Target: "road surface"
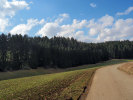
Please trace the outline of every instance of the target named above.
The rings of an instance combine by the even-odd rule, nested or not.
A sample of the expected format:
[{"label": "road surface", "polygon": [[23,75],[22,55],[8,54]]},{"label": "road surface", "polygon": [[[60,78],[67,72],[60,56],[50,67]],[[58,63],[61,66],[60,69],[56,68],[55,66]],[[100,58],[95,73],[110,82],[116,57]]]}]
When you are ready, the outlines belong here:
[{"label": "road surface", "polygon": [[117,64],[119,65],[114,65],[106,67],[104,67],[100,69],[97,70],[93,79],[93,80],[90,90],[86,99],[87,100],[133,100],[133,75],[128,75],[128,74],[117,69],[117,67],[121,66],[123,64]]}]

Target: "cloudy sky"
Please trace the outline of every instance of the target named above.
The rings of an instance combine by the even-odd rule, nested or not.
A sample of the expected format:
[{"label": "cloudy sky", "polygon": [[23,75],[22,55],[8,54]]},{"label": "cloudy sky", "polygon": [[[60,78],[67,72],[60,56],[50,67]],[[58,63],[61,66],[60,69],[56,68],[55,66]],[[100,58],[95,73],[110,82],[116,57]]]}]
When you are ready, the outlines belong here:
[{"label": "cloudy sky", "polygon": [[80,41],[89,42],[101,42],[105,41],[122,40],[133,40],[133,0],[0,0],[0,34],[3,33],[20,34],[24,35],[26,34],[30,36],[47,36],[50,38],[54,36],[73,37]]}]

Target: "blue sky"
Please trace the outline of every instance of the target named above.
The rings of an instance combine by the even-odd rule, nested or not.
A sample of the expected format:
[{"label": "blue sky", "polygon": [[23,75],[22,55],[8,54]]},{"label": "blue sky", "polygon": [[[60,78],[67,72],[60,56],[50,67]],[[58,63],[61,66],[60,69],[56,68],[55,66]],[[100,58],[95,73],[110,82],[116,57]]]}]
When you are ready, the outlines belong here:
[{"label": "blue sky", "polygon": [[[97,18],[101,17],[106,14],[108,14],[114,16],[118,12],[122,12],[128,8],[128,7],[133,6],[133,0],[32,0],[33,4],[30,4],[31,9],[28,11],[23,10],[23,11],[18,12],[18,13],[17,17],[19,18],[23,17],[24,18],[45,18],[49,17],[58,16],[59,14],[66,13],[70,14],[71,18],[82,19],[80,20],[84,19]],[[90,6],[90,3],[94,3],[98,6],[95,9]],[[26,0],[27,2],[31,2],[31,0]],[[132,17],[133,14],[128,15],[131,17]],[[22,15],[22,16],[20,15],[21,13]]]},{"label": "blue sky", "polygon": [[133,40],[132,35],[133,37],[133,0],[1,0],[0,3],[0,10],[2,13],[2,17],[0,17],[0,30],[1,34],[2,32],[6,33],[11,32],[11,34],[22,34],[22,35],[26,34],[30,36],[47,36],[50,38],[54,36],[74,37],[75,38],[81,41],[90,42],[112,41],[113,40],[124,40],[126,39]]}]

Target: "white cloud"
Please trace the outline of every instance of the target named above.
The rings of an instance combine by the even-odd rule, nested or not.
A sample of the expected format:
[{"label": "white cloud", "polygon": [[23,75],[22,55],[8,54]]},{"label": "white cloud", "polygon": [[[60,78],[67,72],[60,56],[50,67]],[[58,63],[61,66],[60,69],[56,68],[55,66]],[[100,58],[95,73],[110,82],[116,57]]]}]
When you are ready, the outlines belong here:
[{"label": "white cloud", "polygon": [[29,4],[25,1],[21,0],[23,1],[14,0],[10,1],[6,0],[1,0],[0,4],[0,8],[1,14],[0,12],[0,17],[4,17],[8,16],[13,17],[18,10],[20,10],[25,9],[23,8],[29,9]]},{"label": "white cloud", "polygon": [[[132,40],[133,34],[133,18],[128,18],[124,20],[125,19],[114,19],[114,17],[107,15],[104,16],[96,20],[95,19],[87,20],[81,20],[73,19],[72,23],[70,24],[62,24],[65,18],[58,16],[60,17],[56,19],[52,22],[49,22],[45,23],[43,27],[37,32],[38,35],[43,36],[48,36],[50,38],[54,36],[72,37],[73,37],[80,41],[89,42],[101,42],[106,41],[119,40],[123,40],[129,38],[127,39]],[[60,21],[59,19],[63,19],[62,18],[64,19]],[[88,30],[88,35],[87,33]]]},{"label": "white cloud", "polygon": [[62,23],[65,19],[69,18],[69,15],[65,13],[64,14],[60,14],[59,16],[55,21],[55,23]]},{"label": "white cloud", "polygon": [[85,27],[86,27],[87,23],[87,20],[83,20],[79,21],[77,19],[73,19],[73,23],[71,24],[63,25],[59,26],[61,27],[61,31],[56,35],[59,36],[72,37],[74,36],[76,31]]},{"label": "white cloud", "polygon": [[94,19],[90,20],[89,23],[88,27],[90,30],[89,29],[89,34],[92,36],[96,35],[102,32],[104,28],[109,27],[113,24],[114,18],[112,16],[106,15],[101,18],[99,19],[98,20],[96,23]]},{"label": "white cloud", "polygon": [[74,36],[75,38],[81,41],[85,41],[85,38],[84,31],[77,31]]},{"label": "white cloud", "polygon": [[33,27],[37,25],[42,24],[44,23],[44,19],[43,19],[39,21],[36,19],[29,19],[28,21],[27,19],[27,24],[20,24],[14,27],[10,32],[12,34],[19,34],[23,35],[28,34],[28,33]]},{"label": "white cloud", "polygon": [[129,7],[128,9],[123,12],[119,12],[115,15],[121,16],[119,15],[127,15],[133,11],[133,7]]},{"label": "white cloud", "polygon": [[98,28],[90,28],[89,33],[92,37],[93,36],[97,34],[98,32]]},{"label": "white cloud", "polygon": [[45,20],[43,19],[41,20],[40,20],[39,24],[44,24],[45,22]]},{"label": "white cloud", "polygon": [[99,22],[100,23],[101,23],[103,27],[110,26],[113,24],[114,18],[112,16],[106,15],[104,16],[98,20]]},{"label": "white cloud", "polygon": [[95,3],[90,3],[90,6],[94,8],[97,6]]},{"label": "white cloud", "polygon": [[60,26],[56,23],[47,23],[38,31],[37,35],[46,36],[50,37],[50,38],[57,35],[58,32],[60,32]]},{"label": "white cloud", "polygon": [[0,31],[3,32],[4,32],[4,31],[7,25],[8,27],[9,24],[9,20],[6,18],[0,18]]},{"label": "white cloud", "polygon": [[119,40],[123,40],[128,38],[130,41],[133,36],[133,32],[132,34],[133,28],[133,19],[131,18],[130,18],[125,20],[123,19],[119,19],[114,22],[111,26],[112,27],[105,27],[101,29],[99,35],[98,33],[98,37],[94,40],[98,42],[104,41],[108,41]]},{"label": "white cloud", "polygon": [[[50,38],[54,36],[73,37],[81,41],[88,42],[99,42],[117,40],[122,40],[126,39],[133,40],[133,18],[121,19],[114,19],[114,17],[109,15],[106,15],[96,20],[97,19],[85,20],[86,19],[82,20],[73,19],[72,22],[73,23],[67,24],[62,23],[69,18],[69,14],[63,13],[65,14],[61,14],[53,21],[47,21],[47,22],[43,19],[39,21],[38,19],[29,19],[26,24],[20,24],[16,26],[10,31],[12,35],[13,34],[22,34],[22,35],[26,34],[34,27],[38,25],[43,25],[43,27],[35,34],[42,36],[46,36],[50,37]],[[10,20],[14,15],[15,17],[16,12],[22,9],[30,9],[29,5],[26,1],[22,0],[14,0],[10,1],[6,0],[1,0],[0,3],[0,12],[1,10],[0,17],[0,32],[4,32],[6,28],[6,27],[10,25]],[[126,15],[133,11],[133,7],[129,7],[125,12],[120,12],[116,14],[118,15]],[[92,3],[89,5],[96,8],[96,4]]]},{"label": "white cloud", "polygon": [[57,35],[61,30],[61,28],[59,24],[63,22],[65,19],[69,18],[69,15],[65,13],[64,14],[60,14],[57,19],[53,22],[48,22],[35,34],[38,35],[45,36],[52,37]]},{"label": "white cloud", "polygon": [[79,21],[75,19],[74,19],[72,24],[60,25],[65,19],[69,18],[69,15],[67,14],[60,14],[58,18],[56,19],[54,20],[56,21],[46,23],[36,34],[39,35],[43,36],[47,36],[51,38],[51,37],[56,36],[72,37],[76,36],[75,35],[75,32],[79,29],[81,29],[87,25],[87,21],[85,20]]},{"label": "white cloud", "polygon": [[10,17],[11,19],[14,15],[15,17],[16,12],[23,9],[29,9],[29,5],[26,1],[22,0],[21,1],[19,0],[14,0],[10,1],[6,0],[0,0],[0,19],[2,23],[3,21],[4,24],[1,23],[0,28],[0,32],[4,32],[5,28],[9,25]]}]

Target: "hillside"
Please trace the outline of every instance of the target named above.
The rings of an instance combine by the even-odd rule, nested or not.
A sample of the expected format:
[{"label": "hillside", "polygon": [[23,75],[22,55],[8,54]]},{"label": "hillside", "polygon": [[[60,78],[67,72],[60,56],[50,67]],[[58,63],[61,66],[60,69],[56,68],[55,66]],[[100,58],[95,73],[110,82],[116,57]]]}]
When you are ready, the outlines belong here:
[{"label": "hillside", "polygon": [[[13,78],[17,77],[15,78],[17,79],[10,79],[9,74],[6,73],[8,72],[2,72],[0,76],[0,78],[4,77],[5,74],[5,79],[9,79],[7,80],[0,81],[0,99],[5,100],[13,100],[11,99],[20,100],[38,100],[42,99],[51,100],[57,100],[70,99],[77,100],[83,92],[84,90],[88,85],[92,76],[96,69],[101,67],[104,66],[112,64],[116,64],[128,61],[129,60],[111,60],[109,61],[97,64],[80,66],[78,67],[66,69],[64,70],[65,72],[49,74],[40,75],[35,73],[39,71],[34,72],[30,70],[29,71],[30,74],[28,74],[27,72],[28,70],[24,72],[24,71],[13,72],[11,73],[15,76],[11,78]],[[20,76],[18,77],[24,77],[22,78],[17,78],[18,72]],[[25,77],[25,74],[26,72],[29,77]],[[36,75],[38,76],[31,76],[31,74],[32,72],[32,75]],[[42,73],[40,72],[40,74],[44,74]],[[92,67],[94,68],[91,68]],[[42,71],[43,73],[43,70]]]},{"label": "hillside", "polygon": [[74,67],[62,69],[58,69],[60,68],[56,69],[51,68],[49,69],[44,68],[32,69],[24,70],[12,71],[4,72],[0,72],[0,80],[14,79],[15,78],[27,77],[39,75],[49,74],[62,72],[71,71],[83,69],[89,68],[93,68],[96,67],[109,65],[114,64],[125,62],[129,61],[130,60],[120,59],[122,60],[118,59],[114,59],[112,60],[106,61],[99,63],[95,64],[91,64],[85,65]]},{"label": "hillside", "polygon": [[87,82],[88,82],[92,74],[95,70],[96,69],[84,69],[86,70],[81,70],[66,72],[54,74],[44,75],[35,76],[22,78],[8,80],[2,81],[0,81],[0,99],[5,100],[13,100],[11,99],[20,100],[38,100],[42,99],[51,100],[61,100],[64,98],[69,98],[67,99],[73,98],[74,100],[78,100],[77,99],[83,91],[85,86],[87,86]]}]

